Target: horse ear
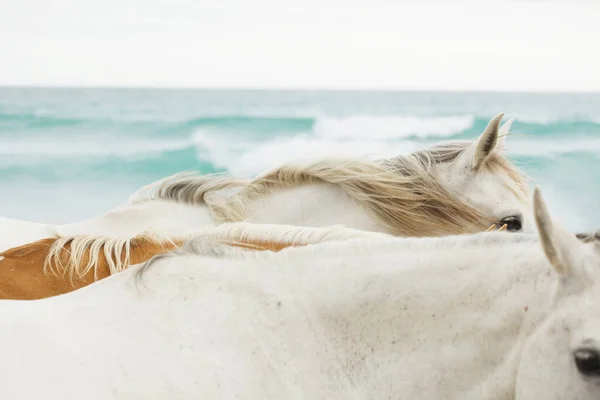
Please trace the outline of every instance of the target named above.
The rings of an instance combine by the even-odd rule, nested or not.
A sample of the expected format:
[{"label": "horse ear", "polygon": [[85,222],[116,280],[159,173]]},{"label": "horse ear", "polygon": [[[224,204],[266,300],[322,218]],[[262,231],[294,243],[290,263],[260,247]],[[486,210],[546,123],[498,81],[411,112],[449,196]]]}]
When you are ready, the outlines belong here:
[{"label": "horse ear", "polygon": [[497,140],[496,149],[502,152],[505,148],[506,139],[508,135],[513,122],[514,122],[514,118],[512,118],[508,120],[499,128],[499,132]]},{"label": "horse ear", "polygon": [[499,129],[500,122],[505,114],[501,113],[492,118],[476,142],[472,159],[472,169],[476,171],[483,165],[498,143]]},{"label": "horse ear", "polygon": [[[457,164],[461,168],[468,169],[476,171],[483,165],[496,146],[498,145],[499,137],[499,124],[504,114],[502,112],[490,120],[484,131],[462,154],[459,158]],[[512,121],[509,121],[502,126],[508,130]]]},{"label": "horse ear", "polygon": [[539,187],[535,187],[534,192],[533,205],[536,223],[541,244],[546,257],[554,270],[560,278],[567,279],[575,278],[579,273],[578,267],[583,250],[582,245],[575,235],[563,229],[553,222],[547,210],[546,204],[542,197]]}]

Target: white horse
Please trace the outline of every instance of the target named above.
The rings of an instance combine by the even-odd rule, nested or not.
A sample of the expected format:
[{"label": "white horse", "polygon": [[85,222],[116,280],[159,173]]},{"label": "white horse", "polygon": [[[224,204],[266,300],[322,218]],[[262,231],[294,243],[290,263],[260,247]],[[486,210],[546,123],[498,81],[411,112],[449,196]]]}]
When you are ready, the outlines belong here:
[{"label": "white horse", "polygon": [[[313,163],[296,163],[277,168],[258,177],[232,196],[226,197],[220,196],[217,201],[211,201],[210,193],[206,198],[215,222],[246,222],[321,227],[336,225],[403,236],[437,236],[481,231],[493,224],[500,226],[506,225],[509,231],[533,232],[534,228],[526,180],[519,170],[500,154],[512,120],[500,127],[501,113],[492,119],[478,139],[473,142],[454,141],[404,156],[372,162],[355,159],[329,159]],[[164,196],[194,203],[177,191],[191,190],[177,181],[178,190],[173,190],[167,179],[160,185],[156,185],[154,199]]]},{"label": "white horse", "polygon": [[539,235],[490,233],[434,238],[355,239],[262,253],[229,249],[193,241],[175,255],[158,257],[148,265],[135,267],[75,292],[43,300],[0,301],[0,398],[13,400],[46,399],[281,399],[516,399],[520,400],[563,399],[593,400],[600,396],[600,241],[582,242],[553,223],[537,190],[534,206]]},{"label": "white horse", "polygon": [[150,230],[162,233],[176,233],[216,223],[246,221],[250,222],[321,227],[335,225],[402,236],[434,236],[482,231],[492,225],[506,225],[509,231],[533,231],[533,225],[525,177],[500,154],[512,120],[499,129],[502,113],[491,120],[482,135],[473,142],[451,142],[405,156],[374,162],[355,159],[344,160],[330,159],[308,164],[296,164],[280,167],[250,181],[223,176],[202,176],[179,174],[145,186],[131,196],[128,204],[97,217],[71,224],[52,226],[4,219],[1,226],[0,251],[51,236],[92,235],[110,237],[131,237]]}]

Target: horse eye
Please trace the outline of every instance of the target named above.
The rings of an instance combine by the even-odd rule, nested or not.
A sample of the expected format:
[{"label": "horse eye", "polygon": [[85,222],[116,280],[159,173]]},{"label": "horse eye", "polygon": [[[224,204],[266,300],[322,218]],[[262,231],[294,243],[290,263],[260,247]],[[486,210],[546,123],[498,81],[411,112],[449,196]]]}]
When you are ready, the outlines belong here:
[{"label": "horse eye", "polygon": [[587,376],[600,376],[600,354],[597,350],[593,349],[581,349],[574,352],[574,357],[575,363],[580,373]]},{"label": "horse eye", "polygon": [[522,228],[522,222],[520,217],[518,216],[511,216],[509,217],[503,218],[501,221],[501,226],[505,224],[507,225],[507,230],[513,232],[520,231]]}]

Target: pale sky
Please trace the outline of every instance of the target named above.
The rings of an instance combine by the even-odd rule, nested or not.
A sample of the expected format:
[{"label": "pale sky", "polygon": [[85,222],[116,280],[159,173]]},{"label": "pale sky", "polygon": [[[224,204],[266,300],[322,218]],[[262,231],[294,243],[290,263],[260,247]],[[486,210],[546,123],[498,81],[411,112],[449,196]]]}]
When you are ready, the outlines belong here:
[{"label": "pale sky", "polygon": [[468,1],[298,0],[0,0],[0,85],[107,86],[378,89],[487,90],[520,91],[600,91],[600,0],[580,1]]}]

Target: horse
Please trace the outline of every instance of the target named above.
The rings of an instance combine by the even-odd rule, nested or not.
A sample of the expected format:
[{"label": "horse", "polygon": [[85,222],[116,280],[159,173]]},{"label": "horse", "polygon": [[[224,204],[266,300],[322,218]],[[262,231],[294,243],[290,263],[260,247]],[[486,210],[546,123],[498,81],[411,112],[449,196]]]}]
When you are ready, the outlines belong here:
[{"label": "horse", "polygon": [[582,242],[551,219],[540,192],[536,187],[533,205],[537,235],[494,233],[422,238],[354,239],[284,249],[278,252],[255,252],[194,239],[178,250],[159,256],[80,290],[48,299],[27,301],[0,300],[0,398],[120,399],[273,398],[321,398],[518,399],[594,399],[600,397],[600,313],[600,241]]},{"label": "horse", "polygon": [[174,235],[149,232],[130,238],[121,238],[99,237],[86,235],[62,237],[51,237],[4,251],[0,253],[0,299],[29,300],[40,299],[55,296],[77,290],[97,281],[124,270],[129,267],[179,248],[189,239],[202,237],[228,241],[231,246],[258,251],[278,251],[291,246],[302,246],[334,240],[343,240],[355,237],[388,237],[389,235],[339,227],[321,228],[306,228],[281,225],[238,223],[226,223],[218,226],[212,226]]},{"label": "horse", "polygon": [[[321,227],[336,225],[402,236],[438,236],[482,231],[491,225],[504,226],[511,232],[532,232],[534,228],[526,177],[501,154],[512,120],[500,127],[503,112],[491,119],[484,131],[475,142],[455,141],[438,144],[428,149],[390,159],[370,161],[356,158],[346,159],[337,158],[291,163],[262,174],[231,195],[214,197],[209,193],[202,201],[208,204],[214,223],[246,221],[256,223],[282,224]],[[158,184],[144,190],[144,195],[133,195],[135,199],[155,199],[168,198],[192,204],[196,201],[182,192],[194,193],[193,185],[187,186],[178,181],[173,185],[166,179]]]},{"label": "horse", "polygon": [[402,236],[436,236],[480,231],[493,224],[506,225],[510,232],[533,231],[526,177],[500,153],[513,120],[499,127],[503,113],[493,117],[478,139],[473,142],[455,141],[441,144],[405,156],[373,161],[356,158],[346,159],[331,158],[313,162],[291,163],[272,170],[250,181],[221,174],[198,176],[192,173],[178,174],[147,185],[132,194],[126,205],[85,221],[54,227],[40,224],[33,233],[31,224],[24,226],[18,221],[6,220],[2,229],[8,232],[0,243],[0,251],[48,237],[48,231],[63,236],[84,234],[113,237],[132,237],[149,229],[172,232],[224,222],[248,222],[321,227],[335,225]]}]

